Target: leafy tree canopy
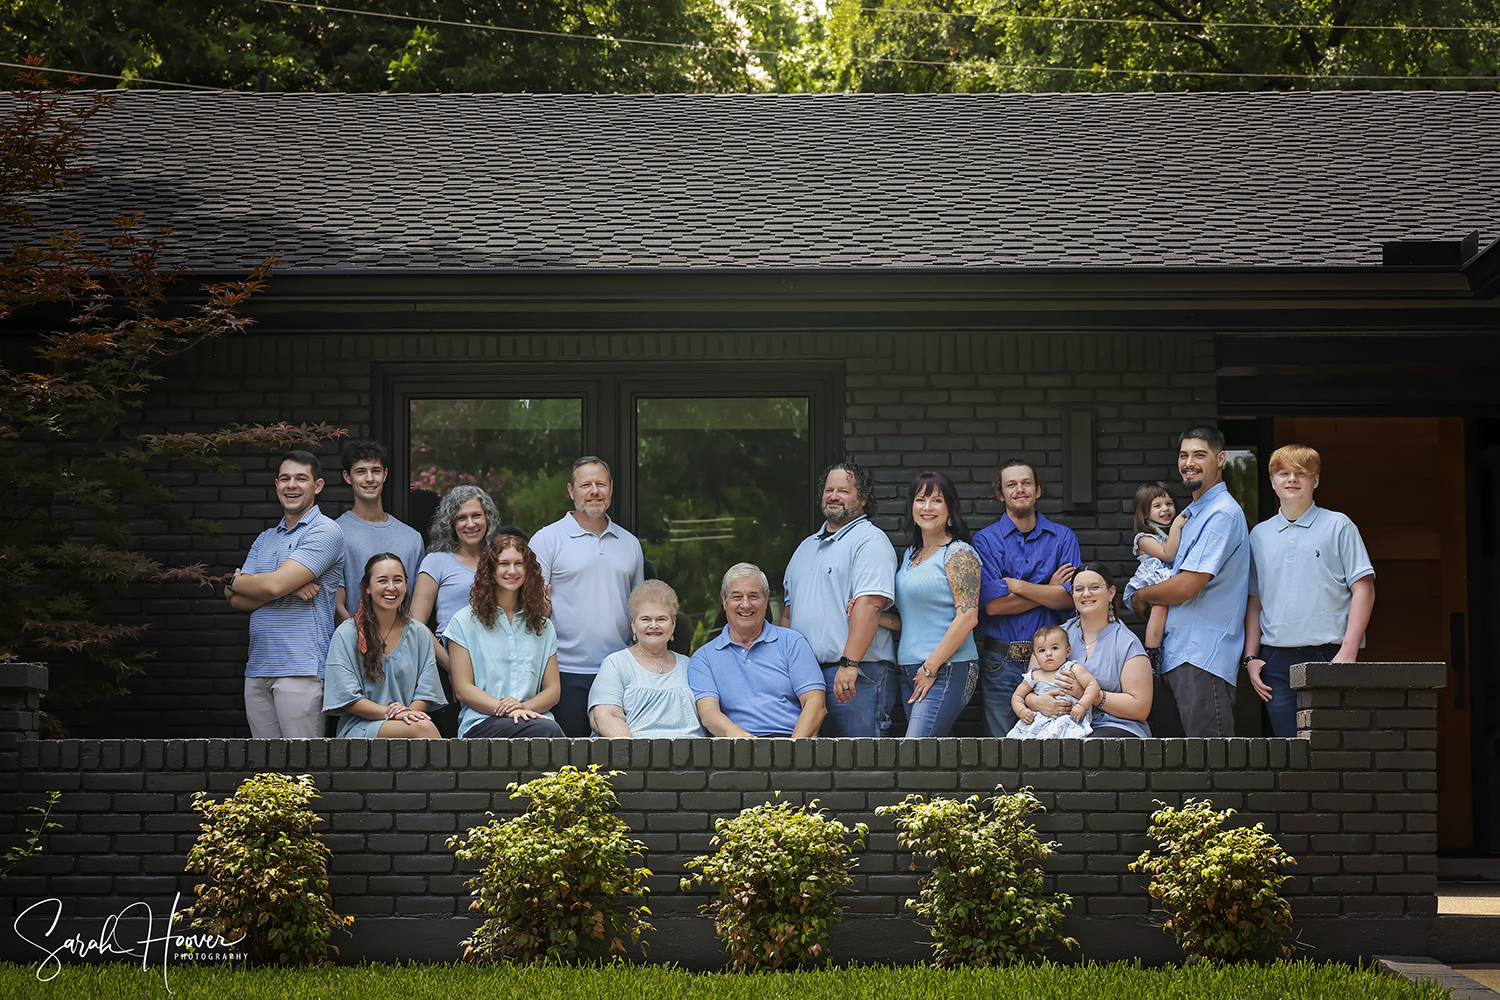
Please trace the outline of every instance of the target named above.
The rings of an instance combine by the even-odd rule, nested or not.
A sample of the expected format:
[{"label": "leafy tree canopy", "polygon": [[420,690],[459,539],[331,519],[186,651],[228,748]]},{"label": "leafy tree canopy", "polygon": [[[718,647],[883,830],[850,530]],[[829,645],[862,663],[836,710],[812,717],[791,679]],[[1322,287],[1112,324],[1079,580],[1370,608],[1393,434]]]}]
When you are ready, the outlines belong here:
[{"label": "leafy tree canopy", "polygon": [[[337,6],[372,12],[357,14],[257,0],[0,0],[0,48],[11,63],[33,54],[45,57],[49,65],[76,70],[251,91],[265,71],[271,90],[355,92],[503,92],[536,91],[679,92],[747,89],[749,85],[740,24],[715,0],[431,0],[355,0]],[[585,36],[658,42],[651,45],[558,36]],[[462,26],[463,22],[521,30],[495,31]]]}]

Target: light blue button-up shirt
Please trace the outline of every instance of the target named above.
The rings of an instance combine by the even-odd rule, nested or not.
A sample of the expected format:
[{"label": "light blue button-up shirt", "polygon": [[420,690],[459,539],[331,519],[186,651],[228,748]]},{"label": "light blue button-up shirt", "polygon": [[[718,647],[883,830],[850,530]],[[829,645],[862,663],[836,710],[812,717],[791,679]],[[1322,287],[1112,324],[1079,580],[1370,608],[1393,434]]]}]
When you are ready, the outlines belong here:
[{"label": "light blue button-up shirt", "polygon": [[[497,611],[495,628],[486,628],[474,613],[472,606],[466,606],[453,616],[444,631],[444,638],[463,647],[472,659],[475,685],[496,699],[512,697],[523,702],[539,694],[547,662],[559,650],[556,631],[551,620],[547,620],[540,635],[529,631],[519,610],[514,621],[502,610]],[[461,737],[473,726],[488,716],[465,705],[460,714],[458,733]],[[549,711],[543,716],[552,719]]]},{"label": "light blue button-up shirt", "polygon": [[285,526],[285,517],[256,538],[241,569],[246,574],[268,573],[277,570],[290,559],[310,569],[321,589],[312,601],[305,601],[293,593],[267,603],[251,613],[249,623],[249,652],[246,677],[313,676],[322,677],[335,624],[336,590],[343,581],[342,563],[346,545],[340,528],[315,505],[290,529]]},{"label": "light blue button-up shirt", "polygon": [[1195,598],[1169,607],[1163,651],[1163,672],[1188,662],[1234,685],[1244,644],[1244,625],[1250,574],[1249,532],[1243,512],[1221,480],[1186,508],[1188,519],[1182,530],[1172,573],[1195,572],[1208,574],[1212,577]]}]

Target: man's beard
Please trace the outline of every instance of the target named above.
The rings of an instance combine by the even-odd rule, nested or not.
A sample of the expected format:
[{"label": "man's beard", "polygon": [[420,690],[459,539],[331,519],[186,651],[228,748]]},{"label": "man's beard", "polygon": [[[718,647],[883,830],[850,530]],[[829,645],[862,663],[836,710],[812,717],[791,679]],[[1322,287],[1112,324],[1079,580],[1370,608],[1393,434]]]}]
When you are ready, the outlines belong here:
[{"label": "man's beard", "polygon": [[1011,516],[1012,520],[1020,518],[1024,519],[1031,516],[1035,513],[1036,501],[1033,497],[1023,508],[1011,501],[1006,502],[1006,512]]},{"label": "man's beard", "polygon": [[605,501],[596,501],[594,502],[579,502],[575,504],[575,511],[591,518],[595,518],[603,515],[610,505]]},{"label": "man's beard", "polygon": [[1196,478],[1190,478],[1185,474],[1182,479],[1184,487],[1191,492],[1196,492],[1203,487],[1205,480],[1204,474],[1200,472],[1196,474]]},{"label": "man's beard", "polygon": [[826,505],[822,507],[822,512],[828,525],[835,527],[843,526],[861,515],[850,506],[832,507]]}]

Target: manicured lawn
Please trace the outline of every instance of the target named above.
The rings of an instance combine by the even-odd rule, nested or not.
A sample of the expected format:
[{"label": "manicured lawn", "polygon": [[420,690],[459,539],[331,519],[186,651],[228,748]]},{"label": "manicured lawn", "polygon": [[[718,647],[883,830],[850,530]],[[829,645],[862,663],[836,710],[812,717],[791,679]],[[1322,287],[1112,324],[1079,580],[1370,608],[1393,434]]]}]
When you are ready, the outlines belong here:
[{"label": "manicured lawn", "polygon": [[[448,965],[370,966],[291,971],[261,970],[243,972],[175,966],[167,970],[174,995],[195,1000],[392,1000],[538,1000],[545,997],[584,1000],[955,1000],[1327,1000],[1333,998],[1442,1000],[1450,994],[1432,985],[1419,986],[1366,969],[1302,961],[1263,967],[1144,969],[1124,964],[1071,966],[1039,965],[1006,970],[942,970],[906,967],[868,967],[806,973],[743,975],[691,973],[668,967],[580,969],[484,968]],[[33,967],[0,964],[0,997],[55,997],[59,1000],[120,1000],[137,997],[166,997],[160,968],[142,971],[139,965],[67,966],[49,983],[36,982]]]}]

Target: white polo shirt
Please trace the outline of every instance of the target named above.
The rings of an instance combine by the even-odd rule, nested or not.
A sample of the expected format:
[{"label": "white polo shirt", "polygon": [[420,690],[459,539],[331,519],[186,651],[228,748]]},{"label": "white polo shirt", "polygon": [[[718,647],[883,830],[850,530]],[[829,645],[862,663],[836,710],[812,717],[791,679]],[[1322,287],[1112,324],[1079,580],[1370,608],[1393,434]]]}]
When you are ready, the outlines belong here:
[{"label": "white polo shirt", "polygon": [[564,673],[596,674],[605,657],[630,645],[631,633],[627,603],[631,590],[644,581],[644,556],[638,538],[609,519],[602,536],[593,535],[570,513],[537,531],[529,542],[539,561],[545,582],[551,586],[552,620],[556,629],[559,670]]},{"label": "white polo shirt", "polygon": [[1348,621],[1353,584],[1375,573],[1357,527],[1345,514],[1319,508],[1315,503],[1294,522],[1286,519],[1280,510],[1250,531],[1251,563],[1249,593],[1261,599],[1260,625],[1263,645],[1287,648],[1343,643]]}]

